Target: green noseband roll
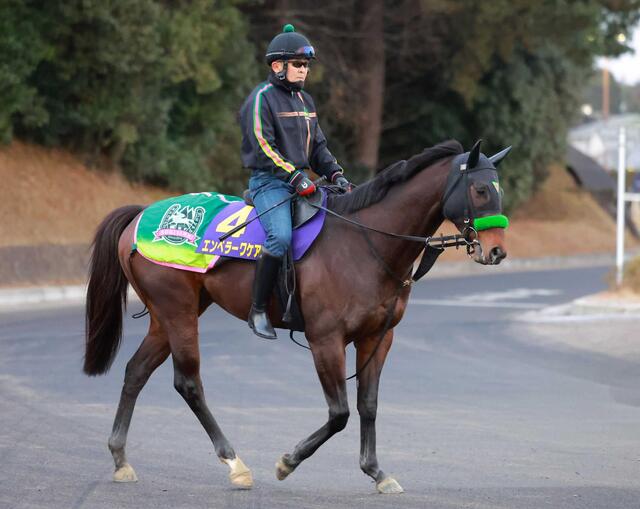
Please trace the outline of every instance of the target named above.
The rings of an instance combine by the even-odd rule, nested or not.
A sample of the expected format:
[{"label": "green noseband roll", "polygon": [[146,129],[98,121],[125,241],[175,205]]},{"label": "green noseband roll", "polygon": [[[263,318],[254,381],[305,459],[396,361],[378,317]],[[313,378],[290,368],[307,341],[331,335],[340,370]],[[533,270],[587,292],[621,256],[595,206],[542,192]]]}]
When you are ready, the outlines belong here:
[{"label": "green noseband roll", "polygon": [[488,216],[474,219],[474,230],[479,231],[495,228],[507,228],[509,224],[509,221],[507,217],[503,215],[491,215],[493,216]]}]

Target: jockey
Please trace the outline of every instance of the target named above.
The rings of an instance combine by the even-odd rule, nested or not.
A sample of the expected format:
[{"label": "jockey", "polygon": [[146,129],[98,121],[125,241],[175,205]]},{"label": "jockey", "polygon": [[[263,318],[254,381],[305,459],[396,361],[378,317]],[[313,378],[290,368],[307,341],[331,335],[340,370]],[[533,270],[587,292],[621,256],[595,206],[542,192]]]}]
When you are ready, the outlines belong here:
[{"label": "jockey", "polygon": [[[316,109],[311,96],[302,89],[315,53],[307,38],[297,32],[289,23],[269,44],[265,57],[270,69],[268,80],[258,85],[246,99],[240,111],[242,138],[241,155],[243,166],[252,170],[249,182],[250,195],[258,214],[295,192],[302,197],[316,192],[315,186],[304,171],[309,168],[346,190],[350,190],[350,184],[343,175],[343,170],[327,147],[327,141],[318,123]],[[282,259],[291,244],[292,230],[291,207],[286,203],[259,218],[266,232],[266,239],[256,265],[252,302],[248,323],[257,336],[274,340],[277,336],[267,316],[267,306],[272,293]]]}]

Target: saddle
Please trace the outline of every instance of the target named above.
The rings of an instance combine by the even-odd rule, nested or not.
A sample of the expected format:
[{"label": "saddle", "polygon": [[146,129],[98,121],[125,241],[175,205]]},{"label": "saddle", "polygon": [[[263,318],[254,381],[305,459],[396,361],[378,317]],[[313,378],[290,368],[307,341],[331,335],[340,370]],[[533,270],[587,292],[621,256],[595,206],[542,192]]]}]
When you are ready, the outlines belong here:
[{"label": "saddle", "polygon": [[[316,192],[308,196],[299,197],[293,201],[292,210],[292,223],[293,229],[298,228],[314,217],[320,210],[316,207],[322,205],[323,197],[321,192]],[[244,202],[248,205],[253,206],[253,202],[250,196],[250,192],[247,188],[243,193]]]}]

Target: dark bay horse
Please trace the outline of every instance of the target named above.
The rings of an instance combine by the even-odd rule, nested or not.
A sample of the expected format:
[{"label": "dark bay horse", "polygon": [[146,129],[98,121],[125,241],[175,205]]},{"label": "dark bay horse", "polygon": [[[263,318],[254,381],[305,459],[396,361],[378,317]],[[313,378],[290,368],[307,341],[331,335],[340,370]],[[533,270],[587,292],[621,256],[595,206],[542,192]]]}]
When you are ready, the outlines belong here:
[{"label": "dark bay horse", "polygon": [[[252,487],[252,474],[240,459],[218,425],[206,403],[200,375],[198,317],[213,303],[246,322],[250,305],[254,268],[251,262],[231,259],[205,274],[165,267],[151,262],[132,251],[134,226],[143,207],[125,206],[110,213],[99,226],[94,240],[86,307],[86,350],[84,370],[89,376],[107,373],[117,352],[122,336],[122,312],[129,282],[150,312],[150,324],[148,333],[126,367],[123,389],[108,445],[115,462],[114,481],[137,481],[136,474],[125,458],[125,444],[136,398],[153,372],[171,353],[174,369],[174,386],[204,427],[220,460],[229,466],[231,483],[244,488]],[[373,233],[365,235],[361,229],[328,215],[325,226],[310,252],[296,265],[299,301],[306,323],[306,336],[329,409],[328,420],[315,432],[298,443],[290,454],[283,455],[276,464],[276,475],[281,481],[334,434],[344,429],[349,417],[345,373],[345,348],[353,340],[357,353],[357,408],[360,418],[361,435],[360,468],[375,480],[380,493],[401,493],[402,487],[380,469],[377,458],[375,424],[380,373],[393,340],[393,328],[403,316],[411,289],[406,280],[424,245]],[[499,191],[495,166],[503,156],[488,158],[479,152],[479,143],[472,152],[463,154],[460,143],[451,140],[431,148],[409,160],[396,163],[350,193],[329,198],[328,207],[362,223],[392,233],[431,236],[447,216],[464,233],[469,210],[480,210],[494,189]],[[480,247],[474,261],[484,264],[497,264],[505,255],[504,228],[491,227],[478,232]],[[459,180],[461,170],[483,162],[486,169]],[[275,327],[282,324],[274,301],[269,315]]]}]

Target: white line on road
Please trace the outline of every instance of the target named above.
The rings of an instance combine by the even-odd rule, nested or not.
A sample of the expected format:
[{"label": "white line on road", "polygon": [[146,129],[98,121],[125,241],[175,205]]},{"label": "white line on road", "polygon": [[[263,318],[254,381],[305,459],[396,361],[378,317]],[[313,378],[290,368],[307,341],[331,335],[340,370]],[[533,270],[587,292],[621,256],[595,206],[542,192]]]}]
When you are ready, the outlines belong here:
[{"label": "white line on road", "polygon": [[461,296],[455,296],[456,299],[472,302],[481,301],[499,301],[523,299],[527,299],[533,297],[542,297],[555,296],[563,293],[561,290],[544,288],[515,288],[506,290],[494,292],[484,292],[460,295]]},{"label": "white line on road", "polygon": [[499,302],[486,302],[478,301],[472,302],[464,300],[445,300],[441,299],[437,300],[427,299],[410,299],[408,304],[423,305],[428,305],[454,307],[475,307],[498,308],[529,309],[539,309],[545,307],[545,304],[527,303]]}]

